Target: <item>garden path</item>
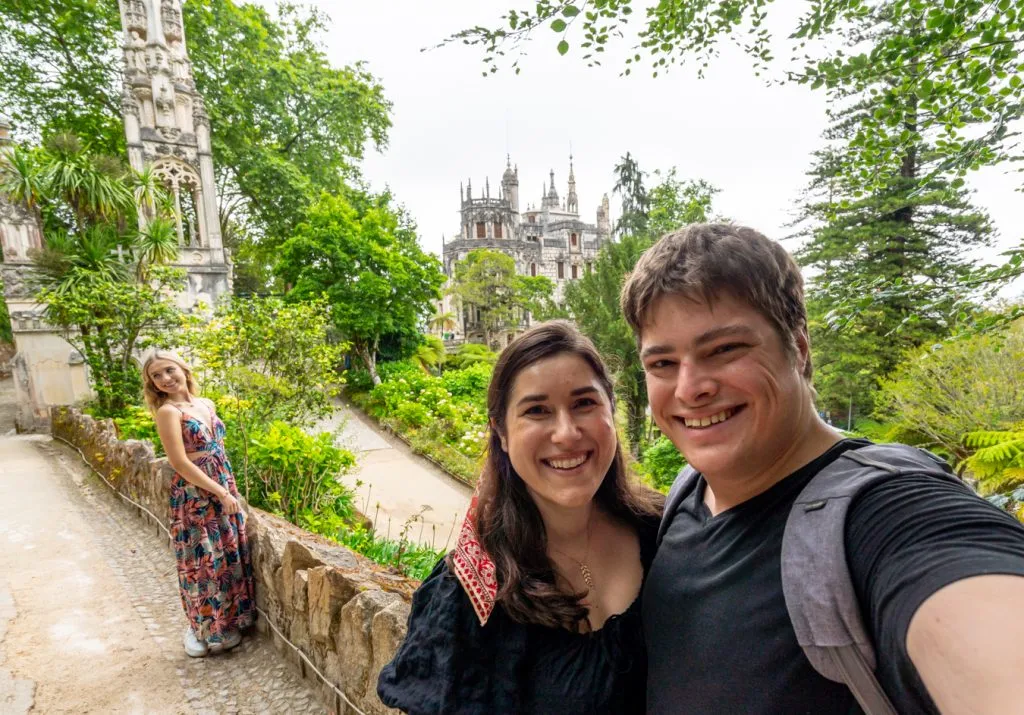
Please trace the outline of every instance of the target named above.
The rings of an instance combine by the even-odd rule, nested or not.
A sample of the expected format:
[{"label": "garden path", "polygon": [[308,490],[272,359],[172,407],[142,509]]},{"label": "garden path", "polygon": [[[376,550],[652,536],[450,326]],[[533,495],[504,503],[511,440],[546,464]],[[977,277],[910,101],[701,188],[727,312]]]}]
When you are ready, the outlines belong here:
[{"label": "garden path", "polygon": [[358,460],[357,469],[344,478],[345,483],[354,488],[357,495],[356,506],[375,522],[376,534],[397,539],[405,524],[409,524],[407,539],[441,549],[450,548],[454,543],[458,527],[469,504],[472,490],[413,452],[404,443],[373,425],[368,418],[341,402],[332,417],[318,425],[318,429],[335,430],[341,427],[338,444],[356,453]]},{"label": "garden path", "polygon": [[254,633],[232,652],[203,659],[189,659],[180,645],[185,622],[177,589],[175,562],[165,538],[123,505],[84,465],[77,454],[48,436],[0,436],[0,713],[153,713],[158,714],[325,713],[309,681],[303,681],[267,639]]}]

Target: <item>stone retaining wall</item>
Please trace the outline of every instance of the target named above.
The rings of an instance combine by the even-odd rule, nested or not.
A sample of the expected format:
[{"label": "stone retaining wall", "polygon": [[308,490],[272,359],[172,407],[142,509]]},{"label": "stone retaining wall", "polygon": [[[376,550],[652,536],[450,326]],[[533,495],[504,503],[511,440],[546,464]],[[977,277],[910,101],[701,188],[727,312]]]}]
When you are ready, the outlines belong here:
[{"label": "stone retaining wall", "polygon": [[[275,626],[366,714],[396,713],[382,705],[376,695],[376,679],[383,665],[389,662],[405,636],[412,592],[419,583],[392,573],[358,554],[246,504],[248,534],[252,545],[258,604]],[[165,458],[156,458],[149,442],[118,439],[112,420],[96,420],[75,408],[56,407],[51,410],[52,434],[80,448],[89,463],[122,493],[151,512],[169,527],[169,490],[173,471]],[[305,677],[317,678],[261,616],[256,625]],[[328,709],[341,715],[352,711],[330,688],[320,683],[323,700]]]}]

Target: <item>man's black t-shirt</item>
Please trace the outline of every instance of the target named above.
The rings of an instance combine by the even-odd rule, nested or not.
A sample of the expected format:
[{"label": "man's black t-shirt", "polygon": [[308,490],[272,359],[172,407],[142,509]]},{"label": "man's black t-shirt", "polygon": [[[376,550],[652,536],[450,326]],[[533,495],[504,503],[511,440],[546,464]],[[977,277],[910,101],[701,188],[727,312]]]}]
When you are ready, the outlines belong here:
[{"label": "man's black t-shirt", "polygon": [[[701,478],[680,503],[648,575],[643,596],[643,623],[649,653],[648,712],[720,715],[844,715],[861,712],[846,687],[816,674],[798,645],[787,613],[781,579],[781,540],[790,508],[808,480],[845,451],[869,444],[863,440],[845,440],[765,492],[714,517],[703,502],[705,483]],[[846,524],[846,552],[854,585],[879,656],[878,677],[900,714],[937,713],[906,652],[905,641],[910,620],[923,601],[944,586],[967,577],[992,573],[1024,575],[1024,526],[974,494],[966,486],[922,475],[888,479],[869,489],[851,505]]]}]

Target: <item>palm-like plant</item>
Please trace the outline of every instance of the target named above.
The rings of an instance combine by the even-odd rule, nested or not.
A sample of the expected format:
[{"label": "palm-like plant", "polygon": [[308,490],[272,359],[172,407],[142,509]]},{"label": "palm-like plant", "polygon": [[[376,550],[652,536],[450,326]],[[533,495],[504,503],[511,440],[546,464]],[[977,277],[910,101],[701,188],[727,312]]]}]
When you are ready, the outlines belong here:
[{"label": "palm-like plant", "polygon": [[140,280],[146,280],[151,266],[170,263],[177,259],[179,251],[176,225],[171,220],[161,217],[154,217],[136,234],[133,243],[136,261],[136,277]]},{"label": "palm-like plant", "polygon": [[71,209],[74,215],[77,229],[83,230],[91,224],[113,221],[132,211],[134,204],[134,199],[131,189],[125,181],[123,167],[117,160],[106,157],[93,157],[79,140],[72,134],[61,134],[51,137],[46,144],[47,160],[45,170],[46,182],[50,195],[62,199]]},{"label": "palm-like plant", "polygon": [[156,176],[151,167],[147,166],[141,171],[133,171],[131,177],[133,198],[136,205],[146,221],[150,221],[158,216],[161,208],[167,204],[168,195],[160,179]]},{"label": "palm-like plant", "polygon": [[440,369],[446,357],[446,353],[444,344],[442,340],[436,336],[432,335],[424,336],[424,342],[418,346],[414,358],[425,373],[432,374],[435,369]]},{"label": "palm-like plant", "polygon": [[35,270],[31,280],[37,289],[58,294],[68,293],[84,285],[106,282],[122,282],[130,279],[131,275],[128,264],[118,255],[119,238],[115,230],[106,224],[88,227],[84,232],[72,234],[64,233],[51,233],[46,236],[44,248],[33,256]]},{"label": "palm-like plant", "polygon": [[24,205],[38,217],[40,204],[45,200],[48,190],[44,172],[36,155],[18,146],[14,146],[10,151],[0,155],[0,191],[11,203]]},{"label": "palm-like plant", "polygon": [[437,312],[430,320],[430,327],[434,330],[439,330],[443,332],[454,330],[456,326],[456,315],[449,311],[447,312]]}]

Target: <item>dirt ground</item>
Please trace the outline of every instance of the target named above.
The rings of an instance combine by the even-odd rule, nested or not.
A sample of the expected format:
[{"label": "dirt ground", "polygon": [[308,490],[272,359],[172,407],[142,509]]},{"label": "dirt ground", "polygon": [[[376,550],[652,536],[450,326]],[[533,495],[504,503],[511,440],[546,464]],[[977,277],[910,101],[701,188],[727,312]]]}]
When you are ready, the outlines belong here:
[{"label": "dirt ground", "polygon": [[86,467],[77,452],[45,435],[0,436],[0,715],[21,715],[25,713],[195,713],[199,715],[266,715],[328,712],[311,681],[304,679],[267,638],[250,629],[238,647],[226,653],[193,660],[183,653],[182,637],[186,622],[178,591],[176,564],[166,536],[136,514]]},{"label": "dirt ground", "polygon": [[[33,444],[41,438],[0,438],[0,505],[0,594],[7,593],[9,619],[0,649],[1,666],[10,670],[15,682],[32,683],[32,713],[190,713],[180,681],[122,591],[76,501],[58,480],[47,479],[41,472],[50,466]],[[18,712],[12,702],[10,712]]]}]

